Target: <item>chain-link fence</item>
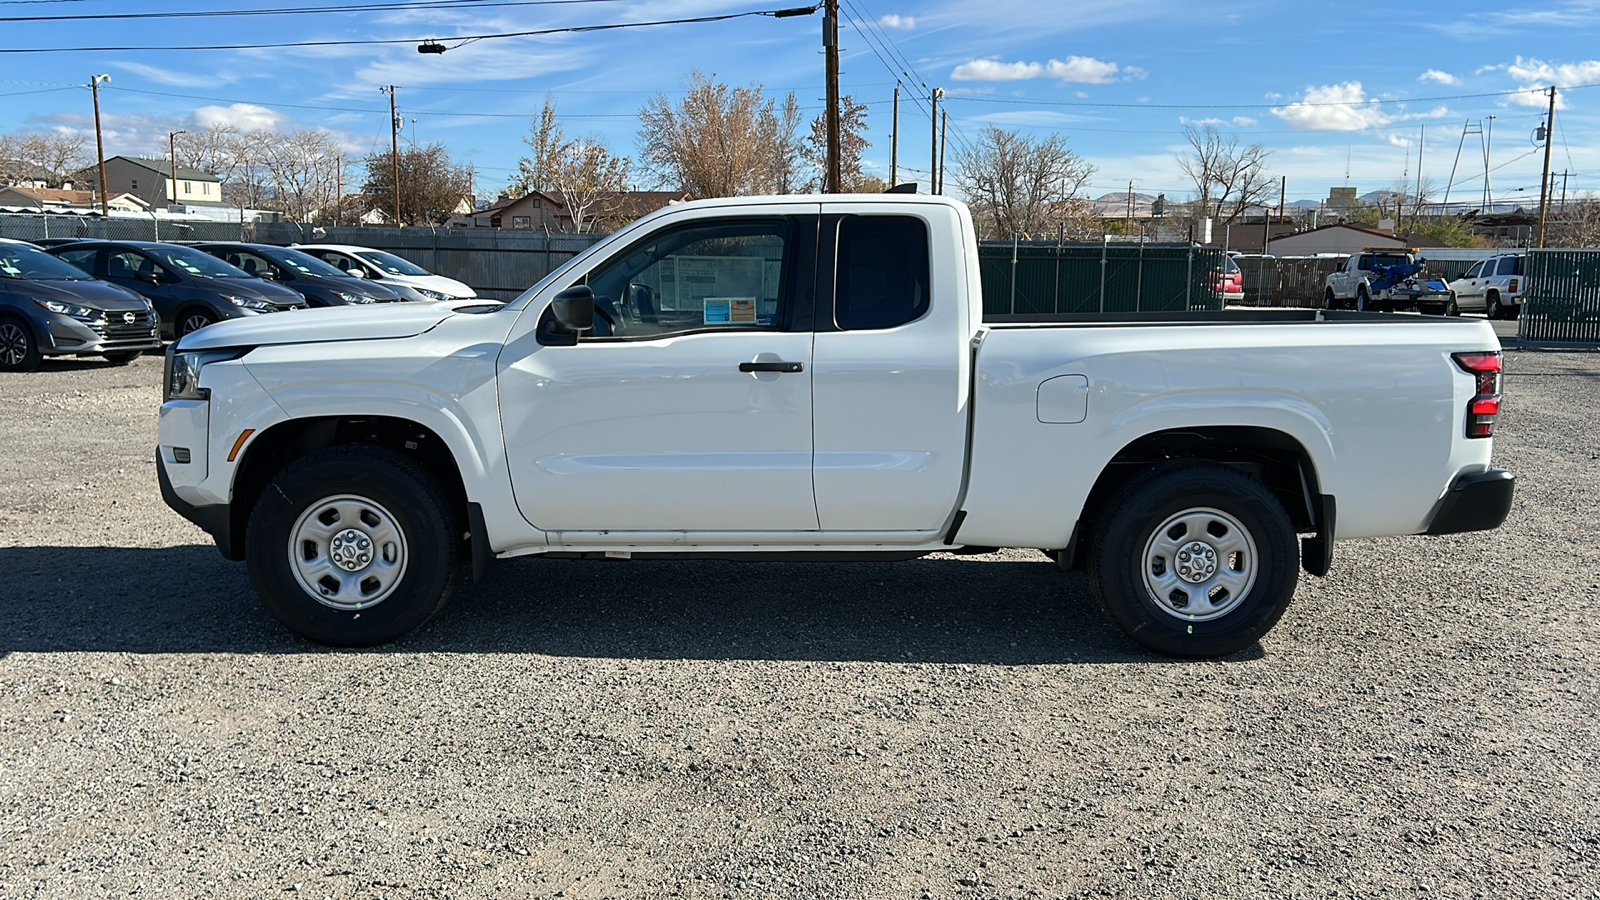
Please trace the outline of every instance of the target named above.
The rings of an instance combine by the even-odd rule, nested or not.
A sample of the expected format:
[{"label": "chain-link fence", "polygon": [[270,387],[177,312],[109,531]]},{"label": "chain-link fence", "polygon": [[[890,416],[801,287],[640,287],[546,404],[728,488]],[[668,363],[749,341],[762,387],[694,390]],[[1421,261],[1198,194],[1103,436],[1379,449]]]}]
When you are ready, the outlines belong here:
[{"label": "chain-link fence", "polygon": [[1518,322],[1518,336],[1524,340],[1600,342],[1600,250],[1529,250],[1525,266],[1524,305]]},{"label": "chain-link fence", "polygon": [[1221,308],[1222,252],[1179,244],[983,242],[978,247],[985,316],[1036,315],[1147,312]]},{"label": "chain-link fence", "polygon": [[40,214],[0,214],[0,237],[32,241],[76,238],[189,242],[204,241],[240,241],[282,245],[301,243],[336,243],[386,250],[407,259],[428,270],[469,284],[480,296],[510,301],[555,268],[600,240],[604,235],[468,229],[336,227],[287,222],[176,221],[162,218],[94,217]]}]

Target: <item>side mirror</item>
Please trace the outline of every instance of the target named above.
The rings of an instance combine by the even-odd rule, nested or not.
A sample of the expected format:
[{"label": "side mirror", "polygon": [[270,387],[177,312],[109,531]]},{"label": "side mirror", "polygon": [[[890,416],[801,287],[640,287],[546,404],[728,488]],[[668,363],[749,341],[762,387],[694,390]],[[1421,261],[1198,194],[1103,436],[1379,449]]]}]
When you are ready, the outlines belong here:
[{"label": "side mirror", "polygon": [[365,273],[358,269],[350,269],[345,272],[348,276],[356,278],[365,278]]},{"label": "side mirror", "polygon": [[575,333],[585,332],[592,329],[594,316],[594,297],[590,286],[580,284],[568,288],[559,293],[552,301],[551,307],[556,323],[564,330]]},{"label": "side mirror", "polygon": [[154,272],[141,274],[140,279],[147,282],[153,286],[159,286],[162,282],[161,276]]}]

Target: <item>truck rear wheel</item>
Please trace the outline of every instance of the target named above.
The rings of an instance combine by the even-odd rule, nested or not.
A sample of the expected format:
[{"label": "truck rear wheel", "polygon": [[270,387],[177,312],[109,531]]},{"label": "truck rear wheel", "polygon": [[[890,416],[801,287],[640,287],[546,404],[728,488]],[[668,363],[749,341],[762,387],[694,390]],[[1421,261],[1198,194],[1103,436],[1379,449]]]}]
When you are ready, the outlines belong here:
[{"label": "truck rear wheel", "polygon": [[1328,310],[1335,310],[1340,309],[1342,305],[1337,298],[1331,288],[1325,289],[1324,304],[1324,308]]},{"label": "truck rear wheel", "polygon": [[1150,650],[1175,657],[1208,658],[1228,655],[1249,647],[1270,630],[1286,609],[1297,585],[1298,559],[1293,526],[1278,500],[1258,481],[1218,462],[1188,461],[1163,464],[1131,479],[1110,503],[1089,561],[1089,578],[1102,607],[1123,631]]},{"label": "truck rear wheel", "polygon": [[343,445],[319,451],[290,464],[269,484],[251,514],[246,537],[246,559],[252,584],[266,609],[295,632],[317,642],[339,646],[368,646],[393,641],[426,621],[442,607],[456,578],[458,525],[451,506],[431,475],[406,457],[385,449],[362,445]]},{"label": "truck rear wheel", "polygon": [[1501,302],[1498,291],[1490,291],[1487,296],[1486,307],[1486,318],[1493,320],[1502,320],[1508,318],[1506,307]]}]

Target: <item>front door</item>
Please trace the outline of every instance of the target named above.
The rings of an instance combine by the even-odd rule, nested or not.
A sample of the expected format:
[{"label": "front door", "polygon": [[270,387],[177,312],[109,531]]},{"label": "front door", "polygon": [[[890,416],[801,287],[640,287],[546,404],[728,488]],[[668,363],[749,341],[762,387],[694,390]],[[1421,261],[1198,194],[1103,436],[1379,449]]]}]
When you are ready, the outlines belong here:
[{"label": "front door", "polygon": [[161,266],[152,259],[132,249],[110,247],[105,250],[105,279],[111,282],[140,294],[149,299],[163,322],[175,327],[175,319],[179,312],[180,299],[176,295],[176,280]]},{"label": "front door", "polygon": [[[544,329],[520,329],[500,357],[499,396],[515,499],[526,518],[561,544],[593,543],[597,532],[656,532],[638,541],[659,544],[662,532],[807,531],[818,527],[812,488],[812,361],[809,316],[796,316],[798,294],[809,304],[811,273],[796,262],[816,220],[810,217],[749,217],[696,220],[674,228],[670,224],[632,244],[591,270],[586,279],[596,295],[596,329],[575,344],[539,343],[552,315],[543,309]],[[608,534],[605,541],[628,543],[626,536]]]}]

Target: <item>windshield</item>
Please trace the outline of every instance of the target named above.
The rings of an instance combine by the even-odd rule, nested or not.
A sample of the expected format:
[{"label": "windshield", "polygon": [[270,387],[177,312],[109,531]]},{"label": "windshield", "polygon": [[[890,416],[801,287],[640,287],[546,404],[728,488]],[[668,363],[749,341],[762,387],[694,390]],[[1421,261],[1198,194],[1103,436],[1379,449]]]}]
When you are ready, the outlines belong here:
[{"label": "windshield", "polygon": [[388,274],[404,276],[427,276],[433,274],[400,257],[383,251],[362,251],[356,254]]},{"label": "windshield", "polygon": [[31,246],[20,244],[0,243],[0,276],[16,279],[60,281],[93,280],[91,276],[74,266]]},{"label": "windshield", "polygon": [[283,266],[303,275],[348,278],[346,273],[327,263],[302,251],[291,249],[275,249],[261,249],[262,255]]},{"label": "windshield", "polygon": [[254,277],[204,252],[187,247],[172,245],[150,245],[141,249],[167,267],[193,276],[235,278],[249,278]]}]

